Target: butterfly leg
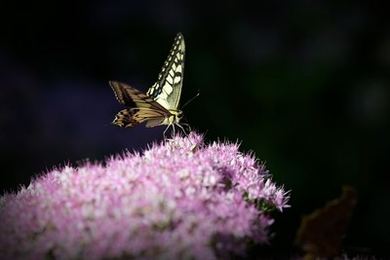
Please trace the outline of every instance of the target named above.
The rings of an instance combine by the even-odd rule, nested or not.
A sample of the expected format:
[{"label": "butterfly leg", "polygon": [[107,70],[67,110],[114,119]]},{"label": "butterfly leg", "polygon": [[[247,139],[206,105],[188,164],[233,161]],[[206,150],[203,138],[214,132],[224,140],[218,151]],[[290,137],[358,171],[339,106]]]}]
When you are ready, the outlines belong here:
[{"label": "butterfly leg", "polygon": [[176,125],[172,124],[172,136],[174,137],[176,134],[175,126]]},{"label": "butterfly leg", "polygon": [[166,133],[169,128],[169,124],[165,129],[163,133],[164,140],[165,139],[167,139],[166,134]]},{"label": "butterfly leg", "polygon": [[184,135],[187,135],[187,133],[185,129],[182,125],[178,124],[175,124],[183,131]]},{"label": "butterfly leg", "polygon": [[188,132],[189,134],[192,130],[189,124],[187,123],[183,123],[180,125],[185,126],[188,128]]},{"label": "butterfly leg", "polygon": [[172,131],[170,135],[172,137],[174,137],[176,133],[175,128],[173,124],[169,125],[168,125],[164,131],[163,133],[164,139],[170,140],[172,138],[167,138],[167,135],[166,134],[169,128],[172,126]]}]

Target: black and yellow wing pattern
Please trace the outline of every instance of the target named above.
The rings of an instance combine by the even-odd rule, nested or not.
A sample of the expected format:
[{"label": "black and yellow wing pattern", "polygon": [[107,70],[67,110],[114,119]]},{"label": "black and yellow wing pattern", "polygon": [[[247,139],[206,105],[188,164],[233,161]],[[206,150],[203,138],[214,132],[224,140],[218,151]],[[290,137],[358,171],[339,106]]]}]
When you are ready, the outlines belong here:
[{"label": "black and yellow wing pattern", "polygon": [[147,91],[147,95],[151,97],[167,109],[177,110],[180,100],[183,80],[184,72],[185,44],[183,35],[180,33],[175,37],[174,42],[167,58],[165,61],[160,73],[159,73],[157,82]]},{"label": "black and yellow wing pattern", "polygon": [[183,34],[179,33],[175,38],[174,43],[164,64],[158,76],[158,81],[149,88],[146,94],[124,83],[113,81],[109,81],[111,86],[119,103],[128,107],[118,112],[112,124],[122,127],[131,127],[146,122],[146,127],[152,127],[160,125],[178,125],[182,113],[178,108],[180,99],[183,80],[184,64],[185,46]]}]

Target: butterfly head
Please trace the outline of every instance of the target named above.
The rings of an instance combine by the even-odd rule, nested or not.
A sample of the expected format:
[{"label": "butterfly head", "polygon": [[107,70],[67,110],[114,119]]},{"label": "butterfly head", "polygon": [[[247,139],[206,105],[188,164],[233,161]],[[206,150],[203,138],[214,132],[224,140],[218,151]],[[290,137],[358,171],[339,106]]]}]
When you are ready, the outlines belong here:
[{"label": "butterfly head", "polygon": [[178,109],[177,114],[176,116],[178,120],[181,120],[183,117],[183,111],[179,110]]}]

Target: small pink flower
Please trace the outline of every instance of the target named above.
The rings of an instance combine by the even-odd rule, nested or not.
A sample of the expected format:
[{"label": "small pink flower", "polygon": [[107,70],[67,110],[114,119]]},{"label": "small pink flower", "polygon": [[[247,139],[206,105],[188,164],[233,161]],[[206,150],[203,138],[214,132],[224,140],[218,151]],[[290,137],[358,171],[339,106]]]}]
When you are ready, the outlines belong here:
[{"label": "small pink flower", "polygon": [[282,188],[278,188],[270,179],[264,165],[259,164],[253,156],[240,153],[236,144],[218,143],[206,145],[201,135],[192,133],[187,137],[175,137],[158,145],[154,145],[140,154],[127,153],[110,159],[102,165],[88,164],[78,168],[66,167],[59,170],[54,170],[32,181],[28,188],[22,188],[17,194],[5,194],[0,199],[0,250],[4,259],[33,259],[51,257],[58,259],[96,259],[122,257],[175,259],[179,258],[214,259],[231,253],[238,254],[245,254],[247,242],[251,241],[260,244],[268,242],[269,228],[274,221],[267,211],[271,208],[281,211],[287,207],[288,196]]}]

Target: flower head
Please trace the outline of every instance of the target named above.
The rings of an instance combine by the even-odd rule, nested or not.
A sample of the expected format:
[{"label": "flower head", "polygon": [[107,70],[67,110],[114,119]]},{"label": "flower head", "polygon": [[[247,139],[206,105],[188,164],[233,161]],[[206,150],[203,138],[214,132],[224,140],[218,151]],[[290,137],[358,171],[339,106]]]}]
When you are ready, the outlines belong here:
[{"label": "flower head", "polygon": [[176,137],[149,148],[141,154],[129,153],[109,159],[102,165],[90,163],[77,168],[67,167],[52,171],[32,181],[30,185],[14,194],[5,194],[0,199],[0,252],[4,252],[4,258],[36,259],[51,256],[60,259],[78,258],[85,259],[96,259],[122,257],[149,258],[156,257],[170,259],[182,258],[213,259],[228,253],[241,254],[245,253],[247,242],[267,243],[269,234],[269,228],[273,221],[266,208],[281,210],[287,207],[288,197],[283,189],[276,186],[270,179],[264,165],[258,163],[254,157],[240,153],[237,145],[217,142],[210,145],[205,144],[201,135],[192,132],[188,137]]}]

